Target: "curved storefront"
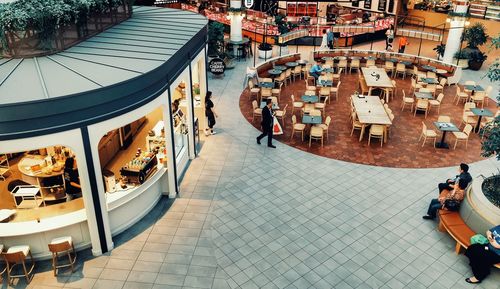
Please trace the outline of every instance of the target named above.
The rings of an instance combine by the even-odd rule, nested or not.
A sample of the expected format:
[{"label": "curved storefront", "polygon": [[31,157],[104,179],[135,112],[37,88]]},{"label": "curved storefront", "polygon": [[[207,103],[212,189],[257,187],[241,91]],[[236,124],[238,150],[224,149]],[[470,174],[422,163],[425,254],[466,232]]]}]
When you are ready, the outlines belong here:
[{"label": "curved storefront", "polygon": [[44,258],[50,255],[47,245],[54,237],[71,235],[77,249],[92,247],[95,256],[113,249],[113,236],[125,230],[143,217],[164,194],[174,198],[178,192],[178,182],[190,160],[195,157],[198,131],[205,128],[203,100],[207,90],[205,59],[207,19],[192,12],[165,8],[135,7],[132,17],[72,47],[51,55],[29,58],[0,58],[0,201],[0,243],[5,246],[30,245],[35,258]]}]

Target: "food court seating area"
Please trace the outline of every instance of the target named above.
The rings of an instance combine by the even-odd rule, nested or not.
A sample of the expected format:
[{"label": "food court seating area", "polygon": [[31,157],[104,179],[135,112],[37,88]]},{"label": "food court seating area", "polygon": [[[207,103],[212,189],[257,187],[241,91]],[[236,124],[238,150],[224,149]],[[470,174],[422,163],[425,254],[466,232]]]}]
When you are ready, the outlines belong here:
[{"label": "food court seating area", "polygon": [[[439,167],[455,164],[457,158],[469,163],[480,160],[480,149],[481,131],[476,129],[491,119],[496,112],[495,102],[485,96],[492,93],[489,87],[483,88],[473,83],[462,85],[455,84],[460,80],[461,69],[451,64],[404,54],[369,51],[332,50],[312,52],[308,59],[301,58],[298,53],[272,59],[256,67],[259,79],[251,82],[240,98],[240,107],[243,113],[256,128],[260,128],[261,101],[268,97],[273,97],[273,107],[279,116],[278,120],[285,134],[274,138],[297,148],[331,158],[360,163],[399,167]],[[324,72],[317,80],[308,73],[315,60],[321,60]],[[487,109],[492,115],[482,115]],[[450,149],[442,149],[445,144]]]}]

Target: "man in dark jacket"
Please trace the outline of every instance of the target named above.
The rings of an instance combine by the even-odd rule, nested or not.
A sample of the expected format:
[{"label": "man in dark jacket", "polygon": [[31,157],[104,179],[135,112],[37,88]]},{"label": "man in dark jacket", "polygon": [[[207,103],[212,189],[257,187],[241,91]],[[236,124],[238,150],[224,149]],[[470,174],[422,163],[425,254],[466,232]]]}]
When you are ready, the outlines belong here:
[{"label": "man in dark jacket", "polygon": [[446,189],[447,190],[452,190],[455,183],[458,182],[460,189],[465,190],[468,185],[472,180],[472,178],[469,172],[468,173],[469,167],[466,163],[461,163],[459,167],[459,174],[454,177],[456,178],[452,179],[447,179],[445,183],[441,183],[438,185],[439,193]]},{"label": "man in dark jacket", "polygon": [[272,144],[273,128],[273,118],[272,103],[271,99],[267,99],[266,101],[266,105],[262,110],[262,123],[261,121],[262,129],[262,134],[257,137],[257,144],[261,144],[260,140],[266,136],[268,137],[268,147],[275,148],[277,147]]}]

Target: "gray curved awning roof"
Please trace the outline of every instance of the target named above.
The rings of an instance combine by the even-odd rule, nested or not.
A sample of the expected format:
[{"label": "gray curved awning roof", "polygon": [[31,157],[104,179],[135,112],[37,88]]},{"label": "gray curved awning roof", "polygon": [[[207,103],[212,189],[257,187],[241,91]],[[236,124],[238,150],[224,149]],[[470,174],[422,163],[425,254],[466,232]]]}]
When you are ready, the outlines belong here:
[{"label": "gray curved awning roof", "polygon": [[207,21],[203,16],[186,11],[164,8],[144,7],[135,7],[133,17],[85,41],[62,52],[47,56],[24,59],[0,59],[0,104],[6,104],[46,99],[84,92],[115,84],[141,75],[159,67],[206,25]]},{"label": "gray curved awning roof", "polygon": [[208,20],[202,16],[192,12],[174,9],[153,7],[134,7],[134,12],[131,18],[99,34],[64,51],[48,56],[20,59],[0,58],[0,140],[4,140],[45,134],[80,127],[116,116],[141,106],[160,95],[174,79],[206,45]]}]

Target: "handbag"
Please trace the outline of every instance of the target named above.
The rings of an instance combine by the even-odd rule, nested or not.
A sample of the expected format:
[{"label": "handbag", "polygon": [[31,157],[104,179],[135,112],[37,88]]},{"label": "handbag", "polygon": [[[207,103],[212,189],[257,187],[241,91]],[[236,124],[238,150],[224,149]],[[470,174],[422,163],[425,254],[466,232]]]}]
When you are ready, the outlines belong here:
[{"label": "handbag", "polygon": [[477,234],[473,236],[470,239],[471,244],[478,244],[485,245],[489,243],[488,239],[484,236],[481,234]]},{"label": "handbag", "polygon": [[449,211],[458,211],[460,207],[460,202],[456,200],[452,199],[446,199],[444,203],[444,208]]}]

